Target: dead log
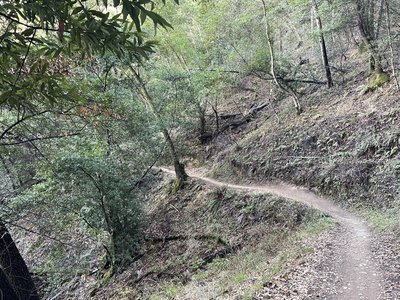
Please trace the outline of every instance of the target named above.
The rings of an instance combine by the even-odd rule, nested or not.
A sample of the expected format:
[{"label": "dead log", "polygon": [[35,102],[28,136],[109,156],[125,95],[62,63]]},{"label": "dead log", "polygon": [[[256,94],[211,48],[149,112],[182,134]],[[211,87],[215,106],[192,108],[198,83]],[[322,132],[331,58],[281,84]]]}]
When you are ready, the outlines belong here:
[{"label": "dead log", "polygon": [[181,240],[187,240],[191,239],[200,240],[207,240],[212,239],[216,240],[219,244],[227,245],[227,243],[222,237],[211,235],[195,235],[191,236],[183,235],[175,235],[175,236],[155,237],[145,237],[145,241],[156,242],[166,243],[167,242]]},{"label": "dead log", "polygon": [[[215,252],[205,256],[202,263],[198,266],[198,268],[202,268],[213,261],[214,259],[219,258],[225,258],[226,256],[239,250],[243,247],[240,243],[236,245],[228,245],[222,249],[219,250]],[[162,275],[166,275],[173,276],[173,274],[167,272],[170,267],[166,267],[166,268],[159,270],[151,270],[140,275],[134,282],[137,283],[150,276],[155,275],[159,279]],[[178,239],[179,240],[178,236],[172,237],[171,235],[170,240],[175,240],[174,238]]]},{"label": "dead log", "polygon": [[219,258],[224,258],[229,254],[233,253],[241,249],[242,247],[241,243],[236,245],[229,245],[224,248],[217,251],[204,257],[203,260],[204,261],[200,264],[199,268],[203,268],[206,265],[212,262],[214,259]]},{"label": "dead log", "polygon": [[[258,112],[262,110],[266,107],[267,107],[269,103],[267,102],[265,102],[256,107],[252,108],[249,110],[249,114],[253,115]],[[229,114],[220,114],[220,119],[225,120],[234,118],[240,116],[245,116],[241,113],[233,113]]]},{"label": "dead log", "polygon": [[243,114],[241,113],[234,113],[230,114],[222,114],[219,116],[221,120],[225,120],[237,117],[238,116],[243,116]]},{"label": "dead log", "polygon": [[265,102],[260,105],[254,108],[250,109],[250,114],[253,115],[258,112],[262,110],[263,109],[268,106],[269,103],[267,102]]}]

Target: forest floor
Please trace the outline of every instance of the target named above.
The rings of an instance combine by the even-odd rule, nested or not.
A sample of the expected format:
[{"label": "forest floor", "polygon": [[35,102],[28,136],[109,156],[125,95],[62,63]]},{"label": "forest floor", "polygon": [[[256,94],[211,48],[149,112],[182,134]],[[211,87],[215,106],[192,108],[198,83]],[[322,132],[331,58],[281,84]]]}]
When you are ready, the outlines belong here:
[{"label": "forest floor", "polygon": [[[336,220],[340,226],[333,231],[324,235],[324,241],[319,241],[313,254],[307,258],[307,262],[302,263],[284,274],[284,281],[282,276],[278,277],[264,285],[264,288],[255,299],[341,299],[345,300],[360,299],[400,299],[400,289],[384,280],[390,270],[385,270],[380,264],[381,258],[378,251],[373,251],[373,245],[376,241],[376,238],[366,222],[356,215],[306,189],[286,184],[254,185],[238,185],[205,177],[194,171],[189,171],[188,175],[212,185],[242,191],[256,193],[273,194],[308,205],[315,209],[328,214]],[[398,266],[395,259],[391,276],[396,276],[396,270]],[[175,174],[170,169],[162,168],[165,173]],[[380,244],[389,249],[391,244]],[[395,249],[390,250],[395,253]]]}]

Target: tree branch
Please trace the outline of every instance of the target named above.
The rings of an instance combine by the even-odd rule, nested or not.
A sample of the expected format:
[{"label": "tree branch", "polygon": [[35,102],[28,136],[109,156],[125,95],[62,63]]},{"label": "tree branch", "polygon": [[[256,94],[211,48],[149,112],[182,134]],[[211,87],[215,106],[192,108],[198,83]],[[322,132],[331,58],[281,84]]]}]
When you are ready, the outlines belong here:
[{"label": "tree branch", "polygon": [[56,241],[64,245],[66,245],[70,247],[75,247],[77,246],[66,242],[59,239],[46,234],[35,231],[36,230],[29,229],[25,227],[9,221],[2,220],[3,222],[7,224],[18,228],[28,232],[31,233],[41,236],[42,236],[48,239]]},{"label": "tree branch", "polygon": [[[40,26],[36,26],[27,24],[20,21],[19,20],[12,17],[4,13],[0,12],[0,16],[1,16],[8,20],[24,26],[31,29],[38,30],[42,30],[55,32],[59,32],[59,29],[57,28],[44,28]],[[71,32],[69,31],[64,31],[69,33]]]},{"label": "tree branch", "polygon": [[2,134],[0,136],[0,140],[13,128],[24,121],[33,117],[41,115],[46,113],[50,111],[49,110],[45,110],[45,111],[40,112],[36,114],[25,116],[23,118],[19,119],[14,123],[4,130]]},{"label": "tree branch", "polygon": [[80,135],[81,134],[80,130],[79,132],[76,132],[68,134],[62,135],[58,135],[43,137],[38,137],[20,141],[8,143],[0,143],[0,146],[12,146],[26,143],[30,143],[34,141],[40,141],[52,139],[64,138],[74,136]]}]

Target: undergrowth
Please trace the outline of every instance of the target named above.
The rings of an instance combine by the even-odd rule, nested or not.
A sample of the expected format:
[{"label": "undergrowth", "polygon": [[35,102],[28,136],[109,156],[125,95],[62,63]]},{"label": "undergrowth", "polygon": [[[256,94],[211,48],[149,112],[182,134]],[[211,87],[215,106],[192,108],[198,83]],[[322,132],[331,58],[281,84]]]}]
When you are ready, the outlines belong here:
[{"label": "undergrowth", "polygon": [[206,270],[200,270],[193,276],[188,284],[184,285],[180,282],[174,283],[169,282],[164,284],[159,290],[151,295],[149,299],[213,299],[226,295],[240,297],[240,299],[251,299],[269,281],[275,276],[282,273],[285,269],[289,262],[293,262],[303,258],[313,250],[303,243],[304,239],[315,237],[318,234],[334,226],[334,222],[329,218],[321,216],[317,216],[301,225],[298,231],[292,232],[285,232],[281,230],[276,230],[263,238],[256,247],[244,249],[223,259],[217,259],[207,266]]},{"label": "undergrowth", "polygon": [[304,118],[295,122],[282,121],[285,125],[273,130],[269,130],[274,120],[270,119],[261,127],[244,135],[239,142],[240,149],[232,145],[215,158],[214,166],[209,173],[210,176],[231,181],[250,181],[254,182],[283,181],[317,190],[321,194],[347,207],[358,209],[377,229],[389,232],[398,232],[400,227],[400,180],[400,133],[398,124],[400,124],[400,111],[394,107],[379,114],[375,111],[367,114],[336,115],[332,114],[325,118],[311,119]]}]

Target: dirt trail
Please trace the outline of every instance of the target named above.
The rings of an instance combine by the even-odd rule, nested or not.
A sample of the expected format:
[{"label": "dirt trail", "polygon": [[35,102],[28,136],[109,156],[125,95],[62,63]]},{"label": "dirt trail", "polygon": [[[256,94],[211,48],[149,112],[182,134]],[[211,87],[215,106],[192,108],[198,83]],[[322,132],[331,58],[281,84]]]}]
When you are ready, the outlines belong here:
[{"label": "dirt trail", "polygon": [[[355,215],[343,209],[331,202],[306,189],[287,184],[253,185],[240,185],[223,182],[199,175],[193,172],[188,172],[189,176],[216,186],[225,187],[237,190],[258,193],[270,193],[294,200],[305,204],[328,214],[338,221],[344,228],[342,235],[338,236],[335,242],[337,256],[327,258],[330,264],[334,265],[336,269],[334,295],[325,295],[325,299],[356,300],[373,300],[384,299],[384,294],[381,275],[377,264],[374,260],[371,249],[372,235],[366,223]],[[161,168],[162,171],[171,174],[175,172],[165,168]]]}]

